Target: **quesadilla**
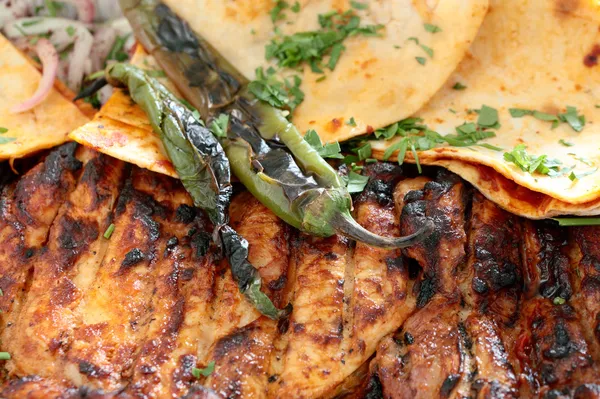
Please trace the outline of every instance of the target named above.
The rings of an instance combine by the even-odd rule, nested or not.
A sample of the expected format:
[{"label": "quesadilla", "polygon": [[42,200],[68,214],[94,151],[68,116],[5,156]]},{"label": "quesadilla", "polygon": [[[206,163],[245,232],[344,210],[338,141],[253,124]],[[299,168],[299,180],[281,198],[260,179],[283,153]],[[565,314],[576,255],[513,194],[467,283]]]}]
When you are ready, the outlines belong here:
[{"label": "quesadilla", "polygon": [[[418,153],[419,162],[425,164],[451,164],[454,171],[482,189],[486,183],[478,183],[479,179],[469,179],[473,165],[485,165],[504,177],[534,192],[544,194],[563,204],[540,211],[510,207],[512,212],[531,217],[544,217],[559,213],[586,214],[591,212],[588,206],[600,198],[600,144],[600,67],[597,62],[600,51],[600,3],[593,1],[498,0],[491,2],[490,10],[469,53],[443,87],[428,104],[416,113],[430,129],[441,134],[454,134],[456,128],[466,123],[477,123],[482,107],[497,111],[497,126],[491,129],[496,136],[482,141],[497,148],[469,147],[441,147]],[[513,162],[511,156],[519,145],[518,150],[525,148],[530,161],[542,158],[552,171],[548,173],[531,172],[522,161]],[[375,156],[382,158],[385,150],[403,138],[399,137],[388,141],[374,141],[372,145]],[[492,191],[488,190],[490,199],[501,202]],[[406,158],[415,162],[409,150]]]}]

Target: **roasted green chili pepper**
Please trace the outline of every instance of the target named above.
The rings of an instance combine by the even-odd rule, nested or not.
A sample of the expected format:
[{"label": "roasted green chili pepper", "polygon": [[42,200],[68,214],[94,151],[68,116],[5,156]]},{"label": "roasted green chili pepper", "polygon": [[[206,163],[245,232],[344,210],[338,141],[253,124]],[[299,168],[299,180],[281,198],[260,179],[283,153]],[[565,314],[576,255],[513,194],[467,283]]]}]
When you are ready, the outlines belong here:
[{"label": "roasted green chili pepper", "polygon": [[232,193],[229,162],[221,145],[203,123],[195,118],[192,112],[187,108],[161,84],[141,70],[129,64],[113,64],[106,69],[106,80],[114,86],[123,86],[128,89],[131,97],[146,113],[154,131],[161,139],[169,157],[186,189],[190,194],[196,206],[204,210],[215,227],[216,241],[222,245],[226,256],[229,261],[232,273],[242,292],[259,311],[270,318],[276,319],[288,313],[290,309],[278,310],[266,295],[260,291],[261,281],[259,272],[248,261],[248,243],[228,225],[228,209]]},{"label": "roasted green chili pepper", "polygon": [[319,236],[330,236],[338,233],[374,246],[396,248],[409,246],[425,238],[434,228],[430,220],[414,234],[406,237],[389,238],[376,235],[363,228],[350,216],[351,198],[337,173],[303,138],[294,125],[287,120],[282,111],[259,101],[248,91],[248,81],[207,43],[194,32],[165,5],[156,0],[121,0],[121,5],[139,41],[154,57],[190,103],[198,109],[203,118],[209,121],[222,113],[229,115],[229,124],[226,138],[221,141],[229,159],[234,173],[253,195],[288,223],[305,232]]}]

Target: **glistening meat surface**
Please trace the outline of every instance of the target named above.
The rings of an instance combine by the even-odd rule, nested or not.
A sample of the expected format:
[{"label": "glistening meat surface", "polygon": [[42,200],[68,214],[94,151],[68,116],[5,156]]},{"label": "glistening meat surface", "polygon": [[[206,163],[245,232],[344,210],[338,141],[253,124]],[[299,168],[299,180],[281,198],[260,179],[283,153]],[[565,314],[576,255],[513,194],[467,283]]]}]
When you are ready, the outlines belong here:
[{"label": "glistening meat surface", "polygon": [[[11,352],[12,359],[4,363],[1,398],[432,398],[600,397],[600,293],[600,229],[593,227],[564,229],[547,222],[529,222],[499,209],[455,175],[431,168],[420,177],[410,169],[384,163],[369,166],[365,172],[371,179],[364,192],[355,197],[354,218],[366,228],[380,235],[395,236],[412,232],[426,217],[436,221],[436,232],[423,243],[402,251],[377,249],[339,237],[325,239],[307,236],[286,225],[245,191],[236,195],[230,208],[231,224],[250,241],[250,260],[262,274],[264,290],[278,307],[293,304],[291,316],[278,322],[262,317],[241,295],[218,248],[211,244],[212,227],[204,214],[191,206],[191,200],[178,182],[68,143],[50,152],[21,178],[2,178],[0,204],[0,289],[2,350]],[[116,227],[108,240],[103,234],[112,223]],[[199,370],[210,370],[214,361],[214,371],[205,377]]]}]

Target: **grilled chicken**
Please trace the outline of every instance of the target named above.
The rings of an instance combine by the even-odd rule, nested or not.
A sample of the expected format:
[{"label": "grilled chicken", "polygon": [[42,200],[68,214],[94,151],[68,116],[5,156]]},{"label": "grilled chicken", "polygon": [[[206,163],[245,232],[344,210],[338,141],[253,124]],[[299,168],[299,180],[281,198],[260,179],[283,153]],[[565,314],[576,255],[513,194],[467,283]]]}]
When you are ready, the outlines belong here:
[{"label": "grilled chicken", "polygon": [[[354,200],[356,221],[375,233],[392,236],[414,232],[427,217],[435,221],[436,229],[426,241],[403,251],[374,248],[339,237],[320,238],[303,235],[280,220],[246,191],[236,195],[230,208],[231,224],[250,242],[249,258],[263,276],[263,289],[279,308],[291,303],[294,309],[288,319],[274,321],[262,316],[243,298],[218,248],[212,243],[213,228],[203,213],[195,208],[180,183],[68,143],[49,153],[21,179],[2,179],[0,199],[0,286],[1,350],[10,352],[13,358],[5,363],[1,398],[411,398],[515,398],[519,397],[600,398],[600,273],[600,231],[595,227],[563,229],[551,223],[527,221],[503,211],[449,172],[430,170],[425,177],[408,178],[398,166],[382,163],[368,166],[369,184]],[[115,231],[104,235],[111,224]]]}]

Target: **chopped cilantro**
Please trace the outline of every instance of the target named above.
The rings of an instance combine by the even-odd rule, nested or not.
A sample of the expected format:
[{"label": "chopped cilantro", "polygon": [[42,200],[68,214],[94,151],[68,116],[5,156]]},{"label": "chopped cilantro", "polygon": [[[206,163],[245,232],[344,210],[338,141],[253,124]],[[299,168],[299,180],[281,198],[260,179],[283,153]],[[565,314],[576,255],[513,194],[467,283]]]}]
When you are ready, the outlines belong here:
[{"label": "chopped cilantro", "polygon": [[448,110],[448,111],[454,114],[458,113],[457,112],[457,111],[451,108],[449,109]]},{"label": "chopped cilantro", "polygon": [[345,50],[345,47],[339,43],[336,43],[332,48],[328,64],[328,68],[333,71],[338,62],[342,52],[343,51]]},{"label": "chopped cilantro", "polygon": [[4,134],[4,133],[8,132],[8,128],[2,127],[0,127],[0,134]]},{"label": "chopped cilantro", "polygon": [[7,352],[0,352],[0,360],[9,360],[11,359],[11,355]]},{"label": "chopped cilantro", "polygon": [[402,47],[398,45],[394,45],[395,50],[396,49],[400,49]]},{"label": "chopped cilantro", "polygon": [[353,171],[351,171],[348,175],[347,189],[349,193],[359,193],[363,191],[369,181],[369,177],[361,175]]},{"label": "chopped cilantro", "polygon": [[256,34],[256,31],[253,27],[250,31],[251,34],[254,35]]},{"label": "chopped cilantro", "polygon": [[525,116],[532,116],[540,120],[553,122],[552,127],[553,129],[558,126],[561,122],[569,124],[571,128],[577,132],[581,132],[586,124],[585,116],[579,115],[577,109],[571,106],[566,106],[566,112],[555,115],[534,110],[515,108],[510,108],[509,112],[513,118],[519,118]]},{"label": "chopped cilantro", "polygon": [[419,64],[424,65],[426,64],[426,59],[423,57],[415,57],[415,58]]},{"label": "chopped cilantro", "polygon": [[350,3],[353,9],[362,10],[368,9],[368,4],[359,2],[357,1],[351,0]]},{"label": "chopped cilantro", "polygon": [[192,375],[196,378],[200,378],[200,376],[208,377],[209,376],[214,372],[215,366],[215,362],[211,361],[206,367],[201,369],[196,367],[192,368]]},{"label": "chopped cilantro", "polygon": [[556,305],[562,305],[566,303],[566,300],[564,298],[560,297],[555,297],[553,300],[553,304]]},{"label": "chopped cilantro", "polygon": [[111,223],[108,227],[103,236],[105,239],[110,239],[115,229],[115,225]]},{"label": "chopped cilantro", "polygon": [[62,9],[62,4],[56,1],[48,0],[44,0],[44,3],[48,12],[49,16],[54,17],[56,17],[59,10]]},{"label": "chopped cilantro", "polygon": [[579,179],[588,176],[597,172],[598,170],[598,168],[594,168],[587,171],[582,172],[578,173],[575,173],[576,178]]},{"label": "chopped cilantro", "polygon": [[420,44],[420,46],[427,54],[430,58],[433,58],[434,52],[431,48],[422,44]]},{"label": "chopped cilantro", "polygon": [[427,32],[434,33],[441,32],[442,30],[442,29],[435,25],[427,23],[426,24],[425,22],[424,27]]},{"label": "chopped cilantro", "polygon": [[67,34],[71,37],[73,37],[75,35],[76,31],[76,29],[72,26],[68,26],[66,29]]},{"label": "chopped cilantro", "polygon": [[557,221],[560,226],[585,226],[600,225],[600,218],[596,217],[566,217],[564,218],[553,218],[551,220]]},{"label": "chopped cilantro", "polygon": [[568,175],[570,176],[568,176],[571,181],[573,181],[577,179],[577,177],[573,171]]},{"label": "chopped cilantro", "polygon": [[366,143],[360,147],[356,148],[355,151],[360,161],[364,160],[371,157],[372,153],[372,149],[371,144],[367,142],[368,143]]},{"label": "chopped cilantro", "polygon": [[210,126],[209,130],[217,137],[222,138],[227,137],[228,128],[229,122],[229,115],[221,113],[217,118],[213,120]]},{"label": "chopped cilantro", "polygon": [[356,127],[357,125],[354,117],[351,117],[347,123],[346,121],[346,125],[347,125],[351,126]]},{"label": "chopped cilantro", "polygon": [[272,22],[275,23],[281,20],[285,19],[285,14],[282,12],[286,9],[289,8],[289,4],[287,1],[283,0],[276,0],[275,3],[274,7],[271,9],[270,14]]},{"label": "chopped cilantro", "polygon": [[297,13],[301,10],[301,6],[299,2],[300,1],[296,1],[292,6],[290,9],[292,12]]},{"label": "chopped cilantro", "polygon": [[21,23],[21,26],[24,27],[29,27],[37,24],[41,22],[43,20],[41,19],[35,19],[33,20],[25,21]]},{"label": "chopped cilantro", "polygon": [[321,76],[314,81],[319,82],[320,82],[324,81],[327,77],[328,76],[325,75]]},{"label": "chopped cilantro", "polygon": [[468,87],[459,82],[456,82],[452,87],[452,89],[457,90],[463,90],[467,88]]},{"label": "chopped cilantro", "polygon": [[341,154],[341,150],[340,146],[338,142],[332,143],[328,143],[324,147],[316,131],[311,129],[305,133],[304,140],[307,142],[318,152],[321,157],[326,158],[330,158],[341,159],[345,158]]},{"label": "chopped cilantro", "polygon": [[418,46],[419,44],[419,39],[415,37],[410,37],[406,40],[409,41],[414,41]]},{"label": "chopped cilantro", "polygon": [[531,174],[536,173],[547,175],[555,176],[556,174],[561,172],[560,167],[562,163],[558,160],[550,159],[545,155],[538,156],[527,154],[526,147],[524,144],[519,144],[510,152],[505,152],[504,157],[505,161],[513,163],[523,171]]},{"label": "chopped cilantro", "polygon": [[100,109],[101,107],[101,103],[98,97],[98,93],[94,93],[93,95],[86,97],[83,98],[84,102],[91,104],[95,109]]},{"label": "chopped cilantro", "polygon": [[499,126],[498,111],[495,109],[485,105],[484,104],[480,110],[479,109],[479,114],[477,122],[478,125],[485,128],[498,128]]},{"label": "chopped cilantro", "polygon": [[124,50],[124,46],[129,36],[128,34],[124,36],[117,36],[117,37],[107,56],[106,61],[110,60],[114,60],[119,62],[123,62],[129,60],[129,56]]},{"label": "chopped cilantro", "polygon": [[259,67],[256,71],[257,79],[251,82],[248,87],[251,93],[261,100],[266,102],[275,107],[285,109],[292,111],[304,100],[304,94],[299,88],[302,81],[298,76],[293,76],[293,84],[288,80],[281,82],[274,75],[275,71],[270,68],[266,73]]},{"label": "chopped cilantro", "polygon": [[565,141],[564,139],[560,139],[559,142],[561,144],[564,146],[569,147],[574,146],[574,144],[570,142]]}]

